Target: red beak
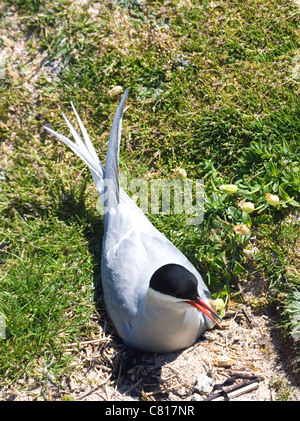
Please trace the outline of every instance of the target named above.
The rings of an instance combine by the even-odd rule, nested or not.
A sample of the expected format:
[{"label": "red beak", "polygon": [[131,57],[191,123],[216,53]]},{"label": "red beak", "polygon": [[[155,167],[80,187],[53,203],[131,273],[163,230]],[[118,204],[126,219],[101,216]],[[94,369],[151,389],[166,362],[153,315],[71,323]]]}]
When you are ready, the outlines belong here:
[{"label": "red beak", "polygon": [[202,300],[198,297],[196,301],[185,301],[189,304],[199,310],[207,316],[220,328],[222,327],[220,325],[213,316],[221,320],[220,316],[212,310],[210,306],[209,306]]}]

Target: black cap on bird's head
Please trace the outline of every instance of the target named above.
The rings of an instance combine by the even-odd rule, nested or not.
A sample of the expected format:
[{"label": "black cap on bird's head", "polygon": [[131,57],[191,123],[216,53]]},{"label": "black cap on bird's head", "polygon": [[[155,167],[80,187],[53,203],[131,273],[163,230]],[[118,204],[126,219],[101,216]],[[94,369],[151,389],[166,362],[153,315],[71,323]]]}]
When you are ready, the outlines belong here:
[{"label": "black cap on bird's head", "polygon": [[168,264],[161,267],[155,271],[151,278],[150,283],[150,287],[155,290],[164,294],[173,296],[177,298],[183,299],[196,300],[198,296],[198,282],[196,277],[192,273],[182,266],[175,264]]},{"label": "black cap on bird's head", "polygon": [[219,326],[219,324],[212,315],[218,318],[221,318],[199,297],[198,288],[198,281],[194,274],[181,265],[175,264],[168,264],[161,267],[155,271],[150,280],[150,288],[160,293],[175,297],[198,309],[212,320]]}]

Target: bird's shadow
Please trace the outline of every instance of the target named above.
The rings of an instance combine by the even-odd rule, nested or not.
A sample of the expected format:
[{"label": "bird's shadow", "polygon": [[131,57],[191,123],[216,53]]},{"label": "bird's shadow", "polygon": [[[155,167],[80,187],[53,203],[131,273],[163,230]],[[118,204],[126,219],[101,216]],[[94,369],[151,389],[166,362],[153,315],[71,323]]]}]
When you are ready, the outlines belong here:
[{"label": "bird's shadow", "polygon": [[[58,217],[66,223],[76,222],[80,221],[85,225],[84,234],[88,244],[89,252],[92,257],[93,265],[94,303],[95,307],[95,311],[98,317],[98,322],[102,329],[107,332],[110,339],[107,343],[100,345],[96,351],[102,358],[101,359],[110,367],[112,375],[111,379],[115,384],[115,388],[119,393],[127,395],[133,398],[141,399],[141,397],[150,396],[156,400],[165,399],[168,393],[165,381],[162,378],[162,368],[165,364],[169,364],[179,356],[182,351],[158,355],[153,353],[141,351],[125,346],[122,340],[118,336],[107,314],[103,300],[101,280],[101,264],[103,228],[103,219],[101,215],[88,209],[85,203],[85,196],[86,184],[84,181],[81,185],[69,191],[63,191],[58,201],[57,212]],[[112,358],[106,358],[106,352],[107,348],[113,348],[114,352]],[[173,393],[178,394],[178,398],[184,398],[178,391],[174,390]]]},{"label": "bird's shadow", "polygon": [[177,374],[167,369],[166,368],[167,378],[163,377],[163,367],[166,365],[171,366],[172,361],[176,360],[183,351],[179,351],[171,353],[162,354],[158,354],[142,351],[127,347],[124,347],[115,357],[119,359],[119,363],[115,366],[119,368],[114,377],[117,391],[122,395],[126,395],[131,398],[135,399],[150,400],[167,400],[170,392],[170,388],[172,388],[172,393],[180,399],[185,398],[190,395],[190,391],[181,392],[175,388],[171,387]]}]

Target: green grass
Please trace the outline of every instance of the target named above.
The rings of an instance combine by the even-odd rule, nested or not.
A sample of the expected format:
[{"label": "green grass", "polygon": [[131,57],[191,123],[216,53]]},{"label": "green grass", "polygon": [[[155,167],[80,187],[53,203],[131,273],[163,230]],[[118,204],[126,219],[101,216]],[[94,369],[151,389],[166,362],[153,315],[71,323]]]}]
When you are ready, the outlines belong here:
[{"label": "green grass", "polygon": [[[14,36],[12,43],[25,38],[26,59],[14,61],[11,56],[6,59],[7,73],[5,79],[0,79],[1,201],[1,244],[8,244],[1,249],[0,313],[6,317],[7,339],[0,341],[0,367],[2,378],[13,380],[21,376],[44,376],[38,368],[55,356],[53,370],[59,375],[71,370],[68,356],[64,351],[68,343],[88,337],[91,329],[89,319],[95,310],[93,285],[94,269],[98,270],[102,229],[101,219],[96,210],[96,193],[88,170],[66,147],[47,135],[41,126],[47,121],[58,131],[70,135],[61,116],[61,109],[70,114],[70,99],[77,107],[102,161],[105,157],[108,135],[119,97],[112,98],[106,93],[117,84],[131,89],[124,115],[120,165],[132,177],[172,179],[174,167],[185,168],[189,180],[204,178],[206,195],[205,220],[200,226],[186,226],[183,215],[149,215],[150,220],[171,239],[196,265],[215,294],[227,300],[233,290],[230,276],[224,265],[224,256],[237,279],[241,281],[251,274],[244,250],[255,243],[259,251],[251,264],[264,275],[270,291],[270,302],[281,305],[283,330],[289,336],[295,327],[287,310],[298,306],[299,271],[291,269],[297,250],[297,214],[299,199],[299,137],[300,121],[299,84],[293,59],[299,55],[299,14],[295,4],[287,1],[197,1],[141,2],[141,7],[130,1],[88,2],[81,6],[74,1],[6,1],[0,27],[0,43],[7,47],[9,40],[1,32],[11,33],[11,12],[18,15],[18,32]],[[242,212],[238,203],[243,199],[254,202],[256,210],[250,215]],[[266,202],[265,193],[277,194],[281,203],[276,209]],[[240,222],[248,226],[250,235],[236,235],[232,228]],[[219,189],[222,184],[238,185],[237,194],[226,194]],[[43,60],[36,79],[30,70],[42,51]]]},{"label": "green grass", "polygon": [[[15,375],[15,363],[19,361],[19,375],[23,376],[29,368],[36,363],[32,356],[48,355],[59,355],[59,365],[63,365],[63,346],[70,341],[78,340],[83,331],[87,333],[90,317],[94,309],[91,261],[91,257],[87,246],[87,242],[83,240],[82,226],[75,223],[68,225],[64,222],[56,218],[35,218],[31,219],[16,217],[12,229],[7,228],[5,239],[10,244],[8,248],[8,257],[5,261],[5,266],[9,268],[9,272],[1,281],[1,310],[7,317],[6,329],[7,335],[1,346],[1,368],[8,376]],[[7,358],[10,354],[14,358]]]},{"label": "green grass", "polygon": [[[87,212],[82,197],[85,185],[81,183],[67,189],[63,184],[53,178],[55,171],[51,164],[51,154],[48,162],[50,169],[44,162],[42,168],[35,150],[19,150],[14,152],[14,165],[5,171],[5,201],[1,201],[1,242],[3,247],[0,251],[2,263],[0,301],[1,314],[6,318],[6,339],[1,341],[1,371],[9,378],[22,377],[34,372],[39,378],[43,378],[43,363],[38,360],[43,357],[55,356],[55,368],[68,373],[68,356],[64,352],[68,343],[78,341],[90,333],[93,329],[89,324],[90,316],[95,313],[93,268],[97,266],[95,256],[100,253],[99,241],[95,236],[95,229],[100,236],[102,228],[97,219],[97,212]],[[56,169],[59,173],[59,164]]]}]

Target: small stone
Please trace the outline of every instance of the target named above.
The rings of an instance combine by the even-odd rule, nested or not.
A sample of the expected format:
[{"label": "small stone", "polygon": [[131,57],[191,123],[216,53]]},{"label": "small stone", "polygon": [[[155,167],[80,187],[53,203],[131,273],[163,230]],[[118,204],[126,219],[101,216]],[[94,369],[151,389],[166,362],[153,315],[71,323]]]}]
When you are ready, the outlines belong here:
[{"label": "small stone", "polygon": [[258,344],[262,346],[266,345],[268,342],[268,336],[265,334],[262,335],[262,336],[257,339]]},{"label": "small stone", "polygon": [[216,335],[211,332],[207,331],[204,334],[203,332],[202,338],[203,338],[209,341],[214,341],[216,339]]},{"label": "small stone", "polygon": [[195,391],[201,394],[204,394],[209,393],[212,391],[214,384],[214,382],[212,378],[204,374],[202,374],[198,376],[194,387]]},{"label": "small stone", "polygon": [[229,367],[233,365],[233,360],[231,358],[224,355],[220,356],[219,355],[216,359],[216,365],[218,365],[220,367]]},{"label": "small stone", "polygon": [[200,395],[198,393],[194,393],[192,396],[191,401],[201,401]]}]

